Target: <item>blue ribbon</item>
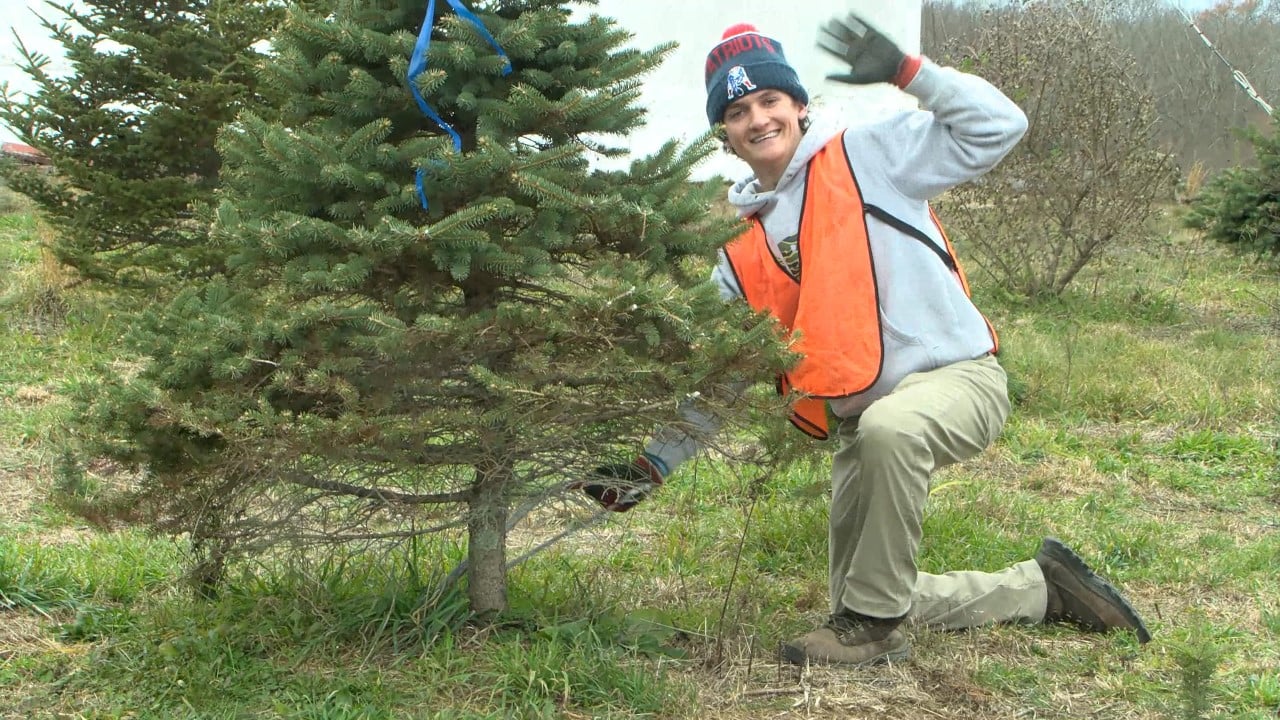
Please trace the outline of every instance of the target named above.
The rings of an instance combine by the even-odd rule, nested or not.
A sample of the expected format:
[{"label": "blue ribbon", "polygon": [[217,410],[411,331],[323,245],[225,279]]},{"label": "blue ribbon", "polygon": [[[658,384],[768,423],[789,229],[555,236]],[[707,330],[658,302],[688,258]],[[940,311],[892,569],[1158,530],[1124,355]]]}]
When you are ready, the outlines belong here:
[{"label": "blue ribbon", "polygon": [[[430,43],[435,16],[435,0],[429,0],[425,18],[412,55],[407,74],[407,79],[412,95],[423,113],[451,136],[455,151],[461,152],[462,144],[460,135],[434,111],[421,94],[415,81],[418,75],[425,71],[427,54]],[[461,0],[446,0],[457,14],[473,25],[476,30],[495,50],[504,60],[503,76],[509,75],[512,71],[512,65],[506,54],[478,17],[462,4]],[[424,186],[425,168],[418,168],[416,174],[416,182],[419,199],[424,210],[429,208]]]}]

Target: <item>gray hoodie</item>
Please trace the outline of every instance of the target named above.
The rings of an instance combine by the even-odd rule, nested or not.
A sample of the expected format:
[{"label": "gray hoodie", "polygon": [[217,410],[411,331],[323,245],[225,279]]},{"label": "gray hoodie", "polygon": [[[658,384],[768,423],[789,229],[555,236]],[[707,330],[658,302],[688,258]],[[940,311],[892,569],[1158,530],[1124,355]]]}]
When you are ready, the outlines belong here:
[{"label": "gray hoodie", "polygon": [[[759,192],[756,177],[745,178],[730,189],[729,200],[743,217],[754,215],[762,222],[773,255],[796,274],[795,244],[805,192],[805,169],[812,156],[844,130],[844,144],[865,203],[882,211],[866,218],[880,300],[884,363],[880,379],[864,393],[830,401],[831,410],[840,417],[857,416],[876,400],[890,393],[905,376],[981,356],[993,348],[985,320],[936,252],[899,228],[907,224],[945,251],[945,244],[930,215],[928,201],[956,184],[975,179],[994,167],[1019,141],[1028,123],[1020,108],[984,79],[925,61],[905,91],[917,98],[925,109],[900,112],[869,123],[847,126],[818,120],[806,133],[774,190]],[[646,446],[646,454],[668,472],[697,452],[697,444],[687,434],[672,429],[660,433]],[[726,299],[743,297],[723,252],[713,275]],[[685,419],[708,432],[713,429],[706,418],[689,406]]]}]

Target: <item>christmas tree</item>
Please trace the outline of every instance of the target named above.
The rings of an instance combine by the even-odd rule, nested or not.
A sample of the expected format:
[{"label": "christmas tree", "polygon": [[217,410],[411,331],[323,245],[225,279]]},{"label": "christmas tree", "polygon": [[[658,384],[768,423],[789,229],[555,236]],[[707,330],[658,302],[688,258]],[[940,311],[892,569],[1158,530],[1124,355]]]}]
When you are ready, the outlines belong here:
[{"label": "christmas tree", "polygon": [[56,172],[49,173],[11,166],[2,169],[7,184],[34,199],[57,232],[51,249],[59,260],[106,289],[143,288],[153,293],[182,278],[217,273],[222,259],[209,251],[204,227],[193,218],[192,203],[208,197],[217,184],[220,160],[215,147],[217,129],[247,107],[269,108],[271,104],[261,94],[255,69],[263,57],[254,45],[269,36],[283,15],[283,4],[273,0],[89,0],[48,8],[59,13],[42,19],[43,26],[62,47],[71,72],[58,74],[50,59],[18,42],[19,66],[37,86],[30,95],[0,91],[0,119],[51,160]]},{"label": "christmas tree", "polygon": [[1252,254],[1271,263],[1280,262],[1280,114],[1275,114],[1267,132],[1251,129],[1245,134],[1253,145],[1257,161],[1255,165],[1230,168],[1213,179],[1194,202],[1192,211],[1186,218],[1187,225],[1204,231],[1208,237],[1228,245],[1239,252]]},{"label": "christmas tree", "polygon": [[[210,232],[213,250],[227,258],[227,274],[186,288],[173,301],[139,319],[131,341],[148,362],[136,376],[117,378],[100,389],[89,416],[108,453],[145,467],[141,483],[116,505],[168,532],[189,532],[204,554],[198,574],[211,577],[226,560],[279,543],[398,543],[428,532],[466,529],[468,593],[476,613],[505,608],[506,535],[514,524],[547,499],[582,496],[575,488],[602,460],[632,457],[657,426],[678,421],[677,405],[696,401],[704,413],[722,412],[733,380],[767,378],[790,358],[772,323],[721,299],[706,277],[715,250],[740,230],[711,208],[720,188],[689,183],[689,173],[716,145],[709,134],[686,148],[673,143],[619,171],[593,168],[591,158],[619,154],[608,146],[643,121],[637,89],[670,48],[628,49],[628,34],[604,17],[573,15],[568,2],[508,0],[426,9],[422,0],[351,1],[324,15],[291,9],[263,78],[284,98],[274,120],[247,112],[221,133],[222,179]],[[738,399],[730,418],[748,418],[748,400]],[[770,427],[786,433],[780,413]]]}]

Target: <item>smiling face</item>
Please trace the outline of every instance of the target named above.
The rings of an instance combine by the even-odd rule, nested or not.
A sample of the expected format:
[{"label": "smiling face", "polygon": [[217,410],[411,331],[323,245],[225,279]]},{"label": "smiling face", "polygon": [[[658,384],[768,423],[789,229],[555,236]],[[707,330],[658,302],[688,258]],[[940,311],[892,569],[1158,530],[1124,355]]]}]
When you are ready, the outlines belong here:
[{"label": "smiling face", "polygon": [[736,155],[748,163],[759,180],[761,190],[772,190],[795,153],[803,134],[800,126],[801,120],[807,116],[807,107],[784,92],[773,88],[747,94],[728,105],[723,120],[729,145]]}]

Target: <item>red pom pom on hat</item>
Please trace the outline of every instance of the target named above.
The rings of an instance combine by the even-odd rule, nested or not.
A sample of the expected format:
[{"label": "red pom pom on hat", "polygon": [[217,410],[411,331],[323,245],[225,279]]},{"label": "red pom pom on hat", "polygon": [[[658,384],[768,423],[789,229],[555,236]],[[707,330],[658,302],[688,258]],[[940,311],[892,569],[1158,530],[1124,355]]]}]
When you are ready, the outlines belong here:
[{"label": "red pom pom on hat", "polygon": [[747,23],[740,23],[729,26],[724,32],[721,39],[726,39],[736,35],[742,34],[750,32],[759,33],[758,29],[753,24]]}]

